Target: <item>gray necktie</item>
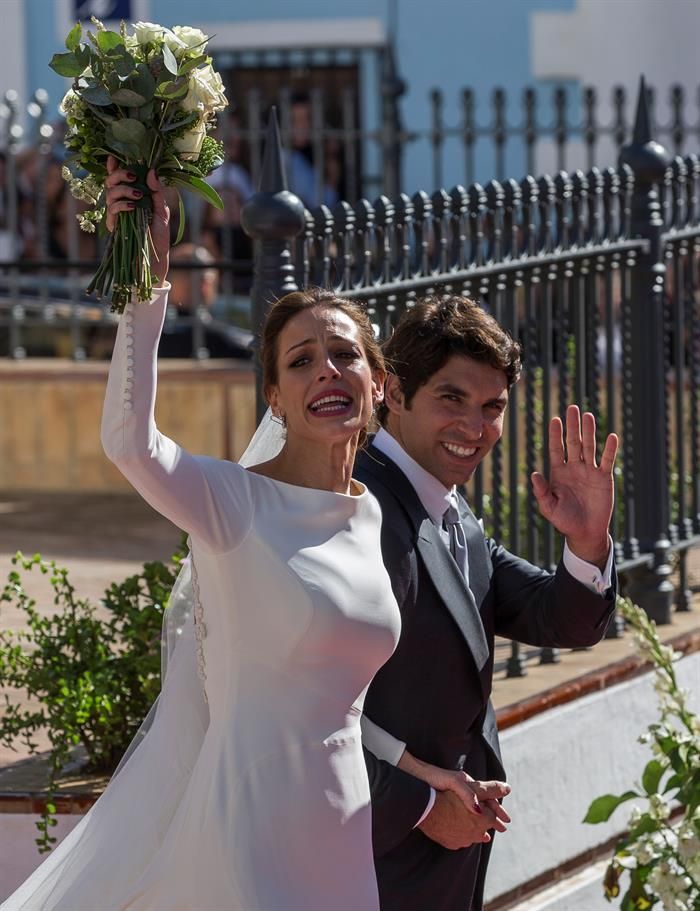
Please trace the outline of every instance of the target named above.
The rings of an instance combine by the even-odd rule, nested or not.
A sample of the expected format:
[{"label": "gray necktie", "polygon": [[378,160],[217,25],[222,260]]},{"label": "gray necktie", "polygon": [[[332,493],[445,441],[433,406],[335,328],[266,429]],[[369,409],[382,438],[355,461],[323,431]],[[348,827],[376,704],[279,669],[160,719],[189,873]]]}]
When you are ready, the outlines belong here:
[{"label": "gray necktie", "polygon": [[468,567],[468,559],[465,535],[458,511],[454,504],[451,502],[443,515],[443,527],[447,530],[449,538],[449,549],[467,584],[469,584]]}]

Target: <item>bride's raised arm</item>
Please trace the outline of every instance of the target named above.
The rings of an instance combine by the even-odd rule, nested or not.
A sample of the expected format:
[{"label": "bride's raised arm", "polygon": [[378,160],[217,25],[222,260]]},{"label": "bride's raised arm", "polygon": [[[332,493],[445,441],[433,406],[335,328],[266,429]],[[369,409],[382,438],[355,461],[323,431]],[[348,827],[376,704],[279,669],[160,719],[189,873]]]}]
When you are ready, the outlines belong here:
[{"label": "bride's raised arm", "polygon": [[[157,350],[166,310],[169,286],[166,281],[162,287],[154,287],[152,301],[128,303],[119,325],[108,380],[101,428],[102,444],[106,454],[149,504],[212,551],[224,552],[236,546],[249,530],[252,514],[251,494],[247,472],[231,463],[207,457],[192,455],[156,428],[155,407],[157,383]],[[157,179],[152,171],[148,178],[154,201],[152,230],[156,255],[166,271],[169,244],[168,214]],[[126,172],[113,168],[108,181],[108,206],[113,220],[118,212],[126,210],[132,193]]]}]

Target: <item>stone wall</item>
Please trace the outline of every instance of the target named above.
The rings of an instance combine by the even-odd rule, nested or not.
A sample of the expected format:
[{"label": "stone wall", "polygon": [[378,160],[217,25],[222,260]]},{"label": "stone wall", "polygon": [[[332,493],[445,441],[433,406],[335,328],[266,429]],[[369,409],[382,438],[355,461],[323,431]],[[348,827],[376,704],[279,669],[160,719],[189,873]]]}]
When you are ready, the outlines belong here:
[{"label": "stone wall", "polygon": [[[90,491],[103,492],[129,489],[129,485],[103,454],[100,442],[100,421],[108,368],[107,362],[74,363],[66,360],[30,360],[22,362],[0,362],[0,490]],[[243,366],[235,361],[204,361],[173,360],[160,362],[156,418],[161,430],[193,453],[231,459],[240,457],[255,428],[254,376],[249,364]]]}]

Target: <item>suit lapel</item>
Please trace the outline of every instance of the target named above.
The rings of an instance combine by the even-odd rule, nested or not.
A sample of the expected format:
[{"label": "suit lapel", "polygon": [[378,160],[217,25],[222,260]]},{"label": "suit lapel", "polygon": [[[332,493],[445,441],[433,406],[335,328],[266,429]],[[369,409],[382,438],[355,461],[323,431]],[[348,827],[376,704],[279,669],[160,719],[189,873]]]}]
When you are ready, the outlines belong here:
[{"label": "suit lapel", "polygon": [[485,541],[484,533],[480,524],[465,502],[460,497],[460,515],[465,532],[469,565],[469,584],[477,605],[480,610],[490,587],[491,576],[493,571]]},{"label": "suit lapel", "polygon": [[[437,529],[423,507],[413,487],[400,469],[387,456],[371,446],[360,457],[359,463],[363,471],[375,477],[394,495],[398,506],[407,515],[417,534],[416,548],[422,559],[426,571],[446,608],[459,628],[472,654],[479,674],[489,661],[489,650],[483,626],[474,596],[445,545]],[[481,535],[481,558],[474,557],[475,564],[484,563],[483,535]],[[470,546],[469,555],[471,562],[472,550]]]}]

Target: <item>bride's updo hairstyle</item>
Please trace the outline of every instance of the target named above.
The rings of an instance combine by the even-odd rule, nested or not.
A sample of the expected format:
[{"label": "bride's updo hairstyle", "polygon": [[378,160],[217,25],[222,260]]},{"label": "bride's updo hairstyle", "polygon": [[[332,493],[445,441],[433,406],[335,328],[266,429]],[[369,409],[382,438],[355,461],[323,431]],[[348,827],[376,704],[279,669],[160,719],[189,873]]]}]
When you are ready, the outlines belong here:
[{"label": "bride's updo hairstyle", "polygon": [[[360,330],[360,340],[371,370],[386,373],[385,360],[366,311],[360,303],[338,296],[332,291],[316,287],[311,287],[304,290],[292,292],[277,300],[272,306],[263,325],[260,356],[262,367],[262,381],[264,393],[267,397],[267,390],[278,383],[278,363],[279,347],[278,342],[281,332],[290,320],[303,311],[317,307],[339,310],[352,319]],[[359,445],[363,445],[366,435],[363,430]]]}]

